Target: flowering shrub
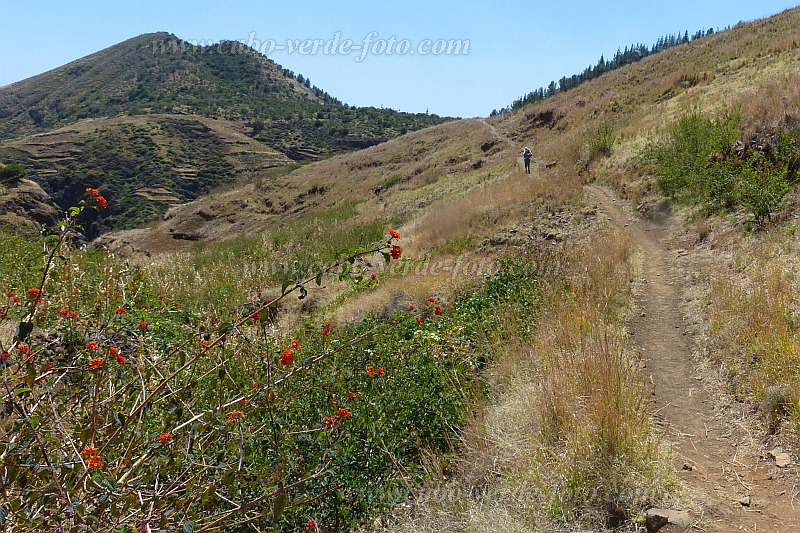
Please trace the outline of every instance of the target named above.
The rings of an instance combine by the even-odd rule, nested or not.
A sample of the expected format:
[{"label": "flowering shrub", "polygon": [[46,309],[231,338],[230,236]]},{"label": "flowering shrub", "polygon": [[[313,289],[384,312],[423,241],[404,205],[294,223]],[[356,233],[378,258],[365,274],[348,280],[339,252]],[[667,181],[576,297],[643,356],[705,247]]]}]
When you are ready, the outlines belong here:
[{"label": "flowering shrub", "polygon": [[[250,522],[263,532],[297,528],[342,529],[401,499],[423,453],[445,451],[469,401],[474,362],[458,349],[447,324],[435,309],[424,311],[440,320],[416,321],[417,314],[403,313],[390,317],[370,317],[359,325],[335,331],[329,323],[318,324],[295,339],[281,337],[268,323],[271,308],[292,294],[304,298],[306,286],[330,275],[361,280],[360,258],[382,254],[386,262],[400,257],[399,233],[391,230],[388,239],[350,254],[306,280],[285,285],[278,297],[220,324],[209,324],[160,291],[146,288],[146,277],[134,269],[118,269],[105,257],[81,256],[70,244],[84,209],[104,209],[108,203],[92,188],[88,199],[70,211],[56,234],[46,238],[46,254],[38,271],[21,268],[2,308],[2,320],[15,322],[16,334],[10,345],[0,345],[0,371],[2,375],[0,433],[0,526],[9,531],[56,530],[120,531],[177,530],[194,532],[244,529]],[[93,267],[75,268],[80,259]]]}]

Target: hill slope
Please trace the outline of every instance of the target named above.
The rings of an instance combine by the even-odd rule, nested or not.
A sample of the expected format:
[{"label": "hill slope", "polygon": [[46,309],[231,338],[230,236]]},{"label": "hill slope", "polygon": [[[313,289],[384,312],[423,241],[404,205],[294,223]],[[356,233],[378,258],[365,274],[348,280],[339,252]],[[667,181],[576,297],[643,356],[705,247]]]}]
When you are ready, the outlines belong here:
[{"label": "hill slope", "polygon": [[310,154],[322,154],[367,146],[402,133],[443,121],[435,115],[402,113],[371,108],[350,108],[311,84],[306,78],[286,70],[254,50],[236,42],[223,42],[213,46],[194,46],[167,33],[153,33],[139,36],[40,75],[0,88],[0,140],[42,132],[86,118],[155,113],[186,113],[237,121],[255,122],[255,133],[273,147],[302,158],[302,150],[310,150]]},{"label": "hill slope", "polygon": [[100,188],[113,207],[99,214],[92,237],[111,229],[132,228],[161,218],[170,205],[187,202],[222,184],[261,177],[273,167],[373,145],[411,130],[445,121],[437,116],[348,106],[241,43],[221,43],[212,47],[196,47],[165,33],[142,35],[58,68],[0,89],[0,163],[21,163],[63,209],[71,205],[87,186]]}]

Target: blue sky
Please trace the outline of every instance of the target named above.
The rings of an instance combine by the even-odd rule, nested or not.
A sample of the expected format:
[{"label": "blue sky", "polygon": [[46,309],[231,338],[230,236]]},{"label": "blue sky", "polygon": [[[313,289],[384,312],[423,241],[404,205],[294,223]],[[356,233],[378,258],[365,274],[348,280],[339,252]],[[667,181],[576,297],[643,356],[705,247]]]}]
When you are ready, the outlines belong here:
[{"label": "blue sky", "polygon": [[[0,34],[0,86],[46,71],[145,32],[168,31],[183,39],[212,42],[228,39],[258,42],[263,47],[275,44],[271,59],[310,78],[311,82],[347,103],[454,116],[482,116],[555,79],[578,72],[597,61],[601,54],[612,55],[620,47],[639,42],[649,45],[663,34],[712,28],[717,29],[742,21],[765,17],[798,5],[796,1],[760,0],[674,0],[650,3],[640,0],[517,2],[500,0],[460,1],[401,1],[386,3],[351,1],[301,2],[261,0],[189,1],[138,0],[134,2],[36,0],[3,0],[0,10],[5,23]],[[351,50],[349,54],[325,54],[322,45],[316,54],[278,49],[306,39],[319,40],[324,46],[339,33],[339,53],[346,39],[367,51]],[[455,39],[469,45],[467,54],[434,54],[437,42]],[[394,54],[380,52],[395,37]],[[401,46],[418,53],[400,55]],[[362,44],[372,36],[368,46]]]}]

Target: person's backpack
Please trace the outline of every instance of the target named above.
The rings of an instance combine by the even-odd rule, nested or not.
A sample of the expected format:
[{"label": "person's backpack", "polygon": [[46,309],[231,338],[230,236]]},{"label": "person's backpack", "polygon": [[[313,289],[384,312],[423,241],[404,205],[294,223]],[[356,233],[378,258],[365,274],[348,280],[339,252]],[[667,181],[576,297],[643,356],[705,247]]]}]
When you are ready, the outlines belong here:
[{"label": "person's backpack", "polygon": [[526,158],[528,158],[532,156],[532,154],[531,150],[527,147],[525,147],[523,152],[523,156]]}]

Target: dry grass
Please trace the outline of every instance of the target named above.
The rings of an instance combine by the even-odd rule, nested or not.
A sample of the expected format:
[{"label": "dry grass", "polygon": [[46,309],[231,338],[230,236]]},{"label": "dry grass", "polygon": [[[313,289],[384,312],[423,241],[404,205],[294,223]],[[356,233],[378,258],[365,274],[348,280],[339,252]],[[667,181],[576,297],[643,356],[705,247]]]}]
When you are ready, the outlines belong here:
[{"label": "dry grass", "polygon": [[800,280],[797,259],[800,253],[791,228],[788,233],[776,229],[771,236],[750,236],[737,244],[733,263],[737,268],[733,270],[720,270],[709,293],[709,314],[711,325],[712,358],[724,365],[733,391],[741,398],[751,400],[761,405],[770,432],[777,430],[776,409],[785,407],[787,412],[777,414],[790,414],[794,432],[800,432],[800,392],[797,387],[800,382]]},{"label": "dry grass", "polygon": [[632,242],[627,236],[611,232],[596,237],[584,246],[566,247],[562,252],[542,254],[539,263],[545,266],[543,314],[532,344],[515,341],[519,317],[507,316],[498,348],[503,355],[492,370],[493,397],[463,434],[463,447],[458,475],[420,494],[411,518],[392,530],[417,531],[515,531],[552,530],[560,524],[614,525],[627,519],[638,510],[665,497],[670,481],[659,460],[656,441],[652,438],[637,362],[626,349],[626,338],[621,326],[625,315],[630,286]]}]

